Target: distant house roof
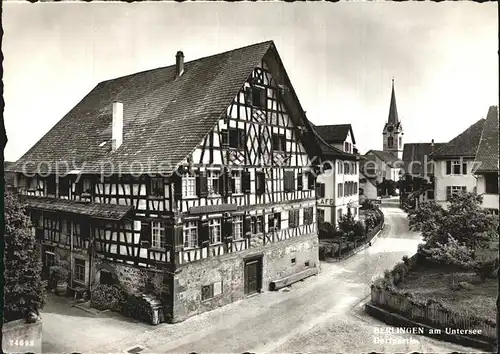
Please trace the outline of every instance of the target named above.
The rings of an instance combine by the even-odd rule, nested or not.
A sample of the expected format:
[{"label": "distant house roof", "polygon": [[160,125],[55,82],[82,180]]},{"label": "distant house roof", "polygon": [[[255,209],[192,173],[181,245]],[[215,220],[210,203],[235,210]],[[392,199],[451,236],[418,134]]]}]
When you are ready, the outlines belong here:
[{"label": "distant house roof", "polygon": [[499,123],[498,106],[491,106],[488,111],[488,113],[484,123],[480,140],[475,159],[477,168],[476,173],[495,172],[499,170]]},{"label": "distant house roof", "polygon": [[126,216],[133,208],[133,206],[129,206],[113,204],[93,203],[88,203],[71,200],[42,197],[31,197],[23,196],[22,199],[25,203],[27,207],[39,210],[43,210],[81,215],[93,218],[108,220],[120,220]]},{"label": "distant house roof", "polygon": [[318,126],[316,126],[310,122],[309,123],[314,137],[316,141],[319,146],[322,156],[325,159],[332,158],[336,158],[348,160],[355,160],[359,159],[359,154],[351,154],[343,151],[333,146],[328,142],[324,138],[318,131]]},{"label": "distant house roof", "polygon": [[327,125],[315,126],[316,130],[325,141],[329,143],[340,143],[345,141],[350,131],[353,143],[356,144],[351,124],[339,124],[337,125]]},{"label": "distant house roof", "polygon": [[400,161],[398,157],[391,152],[384,151],[378,150],[370,150],[364,155],[366,156],[370,156],[368,155],[372,154],[378,158],[383,161],[390,167],[398,167],[394,164],[398,161]]},{"label": "distant house roof", "polygon": [[[226,114],[227,109],[250,76],[255,68],[265,61],[269,70],[286,88],[281,95],[290,116],[296,126],[304,126],[305,114],[298,100],[273,42],[267,41],[184,63],[184,73],[176,78],[176,66],[172,65],[101,82],[87,95],[22,157],[10,169],[19,172],[51,172],[58,166],[60,174],[65,166],[59,162],[73,163],[79,168],[83,166],[81,173],[113,173],[112,166],[120,166],[122,173],[172,173],[187,157],[215,126],[218,120]],[[123,102],[123,143],[115,152],[111,151],[112,102]],[[310,139],[303,139],[302,143],[307,147]],[[44,164],[26,164],[32,161]]]},{"label": "distant house roof", "polygon": [[403,154],[404,171],[409,174],[418,175],[424,173],[424,164],[427,163],[427,172],[432,173],[431,153],[436,150],[442,147],[446,143],[404,143]]},{"label": "distant house roof", "polygon": [[453,139],[436,150],[432,155],[433,159],[441,159],[453,157],[475,157],[478,148],[485,119],[481,119],[479,120]]},{"label": "distant house roof", "polygon": [[9,168],[14,164],[14,162],[4,161],[4,165],[5,175],[4,174],[5,184],[7,186],[12,186],[14,183],[14,174],[6,170]]}]

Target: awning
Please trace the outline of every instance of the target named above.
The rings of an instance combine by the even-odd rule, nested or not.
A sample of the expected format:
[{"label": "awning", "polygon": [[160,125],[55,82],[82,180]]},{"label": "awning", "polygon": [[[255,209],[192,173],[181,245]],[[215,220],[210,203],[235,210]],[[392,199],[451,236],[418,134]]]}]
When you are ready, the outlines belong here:
[{"label": "awning", "polygon": [[133,206],[85,202],[55,198],[24,196],[22,198],[28,208],[44,211],[64,213],[74,214],[84,216],[91,218],[117,221],[123,219],[129,212],[133,210]]}]

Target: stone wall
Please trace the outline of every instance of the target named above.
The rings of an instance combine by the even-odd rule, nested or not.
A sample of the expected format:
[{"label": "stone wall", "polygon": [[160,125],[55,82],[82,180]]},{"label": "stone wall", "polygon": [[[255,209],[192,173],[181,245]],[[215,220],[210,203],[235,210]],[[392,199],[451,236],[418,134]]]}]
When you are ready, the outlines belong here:
[{"label": "stone wall", "polygon": [[35,323],[25,323],[24,319],[20,320],[4,323],[2,329],[2,352],[7,353],[25,353],[29,352],[34,353],[41,353],[42,333],[42,321],[40,320]]},{"label": "stone wall", "polygon": [[[317,234],[311,234],[257,247],[241,252],[226,254],[222,256],[204,259],[183,265],[178,268],[174,277],[173,285],[174,289],[172,322],[178,322],[192,316],[233,302],[245,298],[244,287],[244,260],[256,256],[262,256],[262,291],[268,290],[271,281],[277,280],[299,272],[307,268],[319,267],[318,244]],[[202,301],[201,286],[214,285],[214,298]]]}]

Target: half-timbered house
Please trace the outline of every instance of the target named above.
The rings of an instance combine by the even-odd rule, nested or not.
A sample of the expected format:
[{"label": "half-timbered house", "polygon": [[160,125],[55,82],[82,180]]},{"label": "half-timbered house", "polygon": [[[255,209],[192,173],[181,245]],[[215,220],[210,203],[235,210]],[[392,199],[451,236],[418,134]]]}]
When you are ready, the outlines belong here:
[{"label": "half-timbered house", "polygon": [[71,265],[72,282],[91,290],[96,284],[117,281],[130,291],[155,293],[162,298],[166,317],[174,322],[262,291],[268,288],[317,273],[319,265],[316,223],[315,178],[310,164],[320,148],[310,136],[311,130],[273,42],[269,41],[184,63],[184,53],[177,52],[175,65],[134,74],[100,83],[19,160],[11,168],[17,175],[17,188],[24,197],[42,246],[45,265],[53,264],[57,258],[67,259]]}]

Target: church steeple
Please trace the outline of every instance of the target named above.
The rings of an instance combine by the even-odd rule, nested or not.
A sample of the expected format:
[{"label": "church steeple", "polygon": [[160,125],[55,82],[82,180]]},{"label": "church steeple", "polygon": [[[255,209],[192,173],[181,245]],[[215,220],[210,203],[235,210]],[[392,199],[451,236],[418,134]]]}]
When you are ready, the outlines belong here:
[{"label": "church steeple", "polygon": [[383,133],[383,150],[392,153],[401,159],[402,157],[403,146],[402,137],[404,135],[401,123],[399,119],[396,102],[394,84],[394,79],[392,79],[392,88],[389,111],[388,119],[384,126]]},{"label": "church steeple", "polygon": [[394,77],[392,80],[392,91],[390,105],[388,120],[388,124],[391,124],[396,127],[398,125],[399,121],[397,109],[395,94],[394,85]]}]

